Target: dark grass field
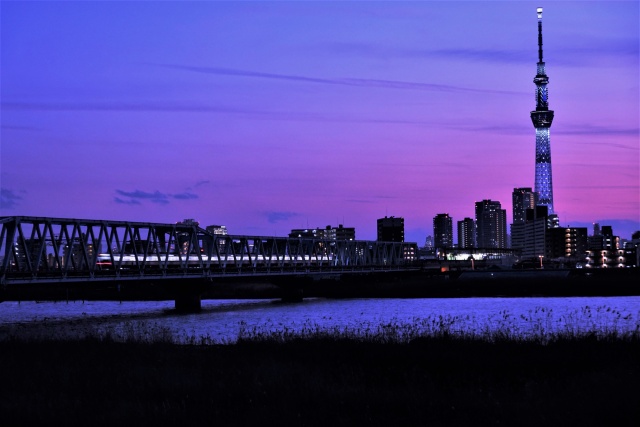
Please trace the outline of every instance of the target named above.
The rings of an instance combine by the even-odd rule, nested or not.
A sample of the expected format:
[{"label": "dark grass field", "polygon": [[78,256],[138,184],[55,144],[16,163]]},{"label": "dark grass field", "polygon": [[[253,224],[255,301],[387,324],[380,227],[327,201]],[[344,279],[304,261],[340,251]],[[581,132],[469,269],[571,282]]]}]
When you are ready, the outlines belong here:
[{"label": "dark grass field", "polygon": [[252,425],[334,426],[339,425],[394,426],[416,425],[603,426],[640,426],[640,337],[592,336],[558,337],[544,344],[536,340],[458,338],[447,336],[420,338],[407,343],[366,341],[339,337],[324,337],[286,340],[251,339],[230,345],[176,345],[169,343],[119,343],[108,340],[52,341],[27,342],[15,340],[0,342],[0,412],[3,426],[44,425],[135,426]]}]

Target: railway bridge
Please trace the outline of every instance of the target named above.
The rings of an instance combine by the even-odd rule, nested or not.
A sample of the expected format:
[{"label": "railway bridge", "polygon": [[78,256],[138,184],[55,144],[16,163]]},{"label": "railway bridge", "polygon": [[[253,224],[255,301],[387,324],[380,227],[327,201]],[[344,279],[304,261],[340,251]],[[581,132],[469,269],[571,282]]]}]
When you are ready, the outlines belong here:
[{"label": "railway bridge", "polygon": [[302,299],[305,282],[336,279],[350,274],[412,270],[416,268],[417,245],[413,243],[230,235],[214,234],[196,225],[181,223],[172,224],[60,218],[14,216],[0,218],[0,300],[127,299],[174,299],[178,309],[199,310],[202,296],[224,284],[252,281],[270,283],[280,288],[284,299]]}]

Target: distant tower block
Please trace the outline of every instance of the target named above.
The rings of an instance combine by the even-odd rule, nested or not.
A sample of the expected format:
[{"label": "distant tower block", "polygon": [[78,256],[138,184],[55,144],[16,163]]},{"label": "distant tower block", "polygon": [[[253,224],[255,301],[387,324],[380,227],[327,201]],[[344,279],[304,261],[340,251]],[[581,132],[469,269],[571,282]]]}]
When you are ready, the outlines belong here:
[{"label": "distant tower block", "polygon": [[542,27],[542,8],[537,8],[538,24],[538,52],[537,73],[533,81],[536,86],[536,110],[531,112],[531,117],[536,133],[536,155],[535,178],[535,190],[539,195],[538,205],[543,205],[548,207],[548,214],[554,214],[550,140],[549,132],[554,116],[554,112],[548,109],[548,91],[547,87],[549,79],[545,71],[545,64],[543,60]]}]

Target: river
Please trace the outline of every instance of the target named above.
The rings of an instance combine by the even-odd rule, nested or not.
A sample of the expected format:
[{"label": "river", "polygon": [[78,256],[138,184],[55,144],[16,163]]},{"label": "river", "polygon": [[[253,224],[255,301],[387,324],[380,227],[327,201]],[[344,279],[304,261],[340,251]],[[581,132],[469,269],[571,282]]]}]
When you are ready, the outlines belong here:
[{"label": "river", "polygon": [[640,296],[624,297],[455,298],[375,299],[334,299],[312,298],[296,303],[285,303],[278,300],[206,300],[202,302],[202,312],[195,314],[181,314],[173,309],[174,301],[146,302],[77,301],[73,302],[0,302],[0,339],[36,337],[54,339],[78,338],[88,336],[103,337],[107,335],[116,340],[156,340],[160,338],[183,343],[233,343],[241,336],[261,334],[275,334],[308,333],[316,331],[346,331],[351,334],[363,335],[388,331],[393,335],[442,332],[474,334],[500,333],[515,336],[549,336],[555,333],[614,332],[624,334],[640,332]]}]

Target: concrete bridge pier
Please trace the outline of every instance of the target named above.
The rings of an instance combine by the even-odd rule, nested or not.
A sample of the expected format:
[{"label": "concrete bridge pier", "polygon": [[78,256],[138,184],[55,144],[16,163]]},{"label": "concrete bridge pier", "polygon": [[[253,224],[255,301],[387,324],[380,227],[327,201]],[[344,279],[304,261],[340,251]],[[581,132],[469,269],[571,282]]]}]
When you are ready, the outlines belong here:
[{"label": "concrete bridge pier", "polygon": [[296,275],[298,276],[286,277],[281,277],[273,283],[281,289],[281,300],[287,302],[301,302],[304,297],[304,288],[308,286],[312,281],[312,279],[306,276]]},{"label": "concrete bridge pier", "polygon": [[304,291],[302,286],[286,286],[282,288],[282,295],[281,300],[287,302],[302,302],[304,295]]},{"label": "concrete bridge pier", "polygon": [[206,284],[200,280],[193,280],[189,281],[185,280],[177,280],[172,283],[174,300],[175,300],[175,307],[176,311],[187,313],[196,313],[201,311],[201,300],[206,288]]},{"label": "concrete bridge pier", "polygon": [[189,313],[196,313],[201,311],[201,295],[198,293],[182,293],[175,297],[175,309],[180,312]]}]

